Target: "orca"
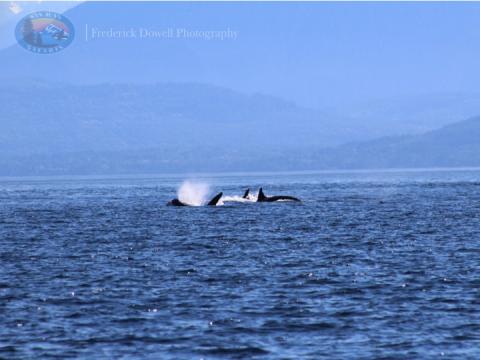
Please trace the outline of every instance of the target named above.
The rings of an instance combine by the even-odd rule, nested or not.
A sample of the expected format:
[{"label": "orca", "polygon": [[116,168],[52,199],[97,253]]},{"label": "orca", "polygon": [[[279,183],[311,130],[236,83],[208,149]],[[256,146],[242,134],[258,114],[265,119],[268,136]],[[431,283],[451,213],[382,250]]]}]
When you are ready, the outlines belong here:
[{"label": "orca", "polygon": [[[223,195],[223,192],[220,192],[214,197],[205,205],[210,206],[216,206],[218,202]],[[194,206],[189,204],[181,202],[178,198],[176,198],[167,203],[168,206]]]},{"label": "orca", "polygon": [[273,202],[281,200],[285,200],[301,202],[301,200],[295,197],[291,196],[271,196],[267,197],[263,192],[263,189],[261,188],[260,187],[258,195],[257,202]]},{"label": "orca", "polygon": [[248,199],[249,197],[250,190],[251,189],[247,188],[243,196],[241,197],[244,199]]}]

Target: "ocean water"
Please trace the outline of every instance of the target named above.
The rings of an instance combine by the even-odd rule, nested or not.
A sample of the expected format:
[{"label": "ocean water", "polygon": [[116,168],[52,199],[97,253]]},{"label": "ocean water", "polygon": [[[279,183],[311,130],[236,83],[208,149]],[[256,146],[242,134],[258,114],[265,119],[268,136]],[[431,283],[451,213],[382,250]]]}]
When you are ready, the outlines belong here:
[{"label": "ocean water", "polygon": [[259,174],[205,176],[195,179],[210,184],[211,195],[221,190],[228,196],[241,195],[247,186],[256,191],[262,185],[267,195],[291,195],[303,198],[303,203],[251,203],[229,202],[217,207],[166,207],[166,202],[174,197],[184,178],[177,176],[121,178],[25,179],[0,179],[0,359],[64,359],[68,358],[105,359],[320,359],[372,358],[399,359],[480,359],[480,170],[453,171]]}]

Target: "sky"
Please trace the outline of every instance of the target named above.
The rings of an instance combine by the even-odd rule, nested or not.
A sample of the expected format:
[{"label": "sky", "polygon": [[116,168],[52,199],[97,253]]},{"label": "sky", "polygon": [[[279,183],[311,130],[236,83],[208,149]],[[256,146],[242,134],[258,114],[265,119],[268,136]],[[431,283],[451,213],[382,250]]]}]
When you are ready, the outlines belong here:
[{"label": "sky", "polygon": [[[328,107],[376,99],[435,93],[467,93],[478,92],[480,77],[478,62],[480,55],[480,3],[377,3],[193,3],[85,3],[75,7],[76,3],[20,2],[1,2],[0,7],[0,45],[8,54],[4,58],[6,66],[0,72],[0,77],[35,76],[28,67],[33,61],[41,70],[37,76],[77,83],[185,81],[204,82],[250,93],[259,92],[279,96],[309,107]],[[75,25],[77,38],[70,48],[49,58],[17,49],[13,33],[16,22],[28,12],[46,8],[65,13]],[[87,27],[123,29],[134,28],[160,29],[186,27],[192,30],[231,30],[237,33],[235,40],[153,40],[103,39],[87,42]],[[52,68],[65,69],[62,74],[52,72]]]}]

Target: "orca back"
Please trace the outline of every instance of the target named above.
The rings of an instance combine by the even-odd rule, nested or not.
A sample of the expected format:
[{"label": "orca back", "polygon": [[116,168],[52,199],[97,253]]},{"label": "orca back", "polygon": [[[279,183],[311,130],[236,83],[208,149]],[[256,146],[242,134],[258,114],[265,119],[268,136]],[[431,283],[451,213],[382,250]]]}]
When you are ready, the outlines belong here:
[{"label": "orca back", "polygon": [[167,205],[172,206],[187,206],[187,205],[183,203],[178,199],[176,199],[178,198],[174,199],[167,203]]},{"label": "orca back", "polygon": [[268,198],[269,203],[270,202],[281,201],[291,201],[300,202],[302,201],[298,198],[291,196],[283,196],[279,195],[281,196],[273,196]]}]

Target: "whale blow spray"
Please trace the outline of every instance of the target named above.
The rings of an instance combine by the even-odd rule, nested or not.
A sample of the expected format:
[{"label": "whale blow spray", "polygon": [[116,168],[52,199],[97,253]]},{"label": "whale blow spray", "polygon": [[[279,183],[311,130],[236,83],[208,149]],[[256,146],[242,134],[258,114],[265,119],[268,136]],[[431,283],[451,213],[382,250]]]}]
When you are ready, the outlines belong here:
[{"label": "whale blow spray", "polygon": [[204,205],[207,201],[207,197],[209,193],[209,185],[205,183],[187,180],[182,183],[177,192],[178,198],[181,202],[189,205],[198,206]]}]

